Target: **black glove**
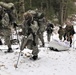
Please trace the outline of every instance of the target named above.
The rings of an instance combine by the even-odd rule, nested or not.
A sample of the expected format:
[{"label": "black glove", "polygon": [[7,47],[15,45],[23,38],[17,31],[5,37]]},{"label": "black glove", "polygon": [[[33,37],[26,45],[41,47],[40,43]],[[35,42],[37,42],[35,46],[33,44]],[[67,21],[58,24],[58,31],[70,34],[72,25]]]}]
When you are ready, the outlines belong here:
[{"label": "black glove", "polygon": [[15,23],[13,23],[13,27],[15,28],[19,26]]},{"label": "black glove", "polygon": [[2,20],[2,16],[0,14],[0,20]]},{"label": "black glove", "polygon": [[33,40],[33,45],[36,46],[35,40],[34,42]]}]

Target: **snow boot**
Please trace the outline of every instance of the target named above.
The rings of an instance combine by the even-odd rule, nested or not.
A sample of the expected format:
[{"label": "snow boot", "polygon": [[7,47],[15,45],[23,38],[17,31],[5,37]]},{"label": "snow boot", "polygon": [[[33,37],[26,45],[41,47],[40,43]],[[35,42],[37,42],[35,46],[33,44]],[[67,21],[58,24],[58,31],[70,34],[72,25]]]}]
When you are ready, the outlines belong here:
[{"label": "snow boot", "polygon": [[0,45],[2,45],[2,41],[0,39]]},{"label": "snow boot", "polygon": [[45,46],[44,42],[41,46],[40,44],[40,47],[45,47]]},{"label": "snow boot", "polygon": [[38,55],[34,56],[31,58],[29,59],[33,60],[37,60],[38,59]]},{"label": "snow boot", "polygon": [[4,52],[7,53],[12,53],[13,52],[12,48],[8,48],[8,50]]}]

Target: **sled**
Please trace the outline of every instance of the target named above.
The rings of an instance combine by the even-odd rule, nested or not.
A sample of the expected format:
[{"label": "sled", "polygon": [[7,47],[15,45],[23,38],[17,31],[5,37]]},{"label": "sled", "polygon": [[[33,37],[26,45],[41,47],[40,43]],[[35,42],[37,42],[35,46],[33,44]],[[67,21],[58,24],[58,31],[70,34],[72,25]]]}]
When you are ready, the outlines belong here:
[{"label": "sled", "polygon": [[69,47],[66,46],[61,44],[57,41],[54,40],[50,42],[49,45],[49,49],[51,50],[60,52],[61,51],[65,51],[69,50]]}]

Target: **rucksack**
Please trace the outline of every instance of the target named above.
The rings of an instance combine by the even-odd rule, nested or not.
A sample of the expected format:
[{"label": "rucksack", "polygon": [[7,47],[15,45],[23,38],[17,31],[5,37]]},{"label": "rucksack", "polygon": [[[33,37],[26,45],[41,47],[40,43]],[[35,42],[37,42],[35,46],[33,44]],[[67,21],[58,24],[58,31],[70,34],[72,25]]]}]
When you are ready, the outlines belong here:
[{"label": "rucksack", "polygon": [[11,24],[13,22],[16,21],[16,11],[13,3],[10,3],[0,2],[0,4],[4,9],[4,10],[9,16],[9,20]]}]

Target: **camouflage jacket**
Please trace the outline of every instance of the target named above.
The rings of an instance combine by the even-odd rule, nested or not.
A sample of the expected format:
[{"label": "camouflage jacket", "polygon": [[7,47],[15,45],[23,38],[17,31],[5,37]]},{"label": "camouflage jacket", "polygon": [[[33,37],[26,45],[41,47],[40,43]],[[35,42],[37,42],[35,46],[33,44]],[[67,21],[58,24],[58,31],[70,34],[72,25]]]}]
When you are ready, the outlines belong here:
[{"label": "camouflage jacket", "polygon": [[0,20],[0,25],[1,23],[0,27],[5,28],[9,28],[9,17],[7,13],[4,13],[3,18],[2,16],[2,20]]}]

